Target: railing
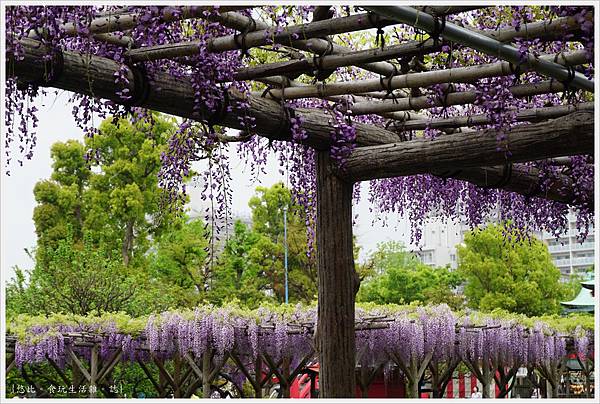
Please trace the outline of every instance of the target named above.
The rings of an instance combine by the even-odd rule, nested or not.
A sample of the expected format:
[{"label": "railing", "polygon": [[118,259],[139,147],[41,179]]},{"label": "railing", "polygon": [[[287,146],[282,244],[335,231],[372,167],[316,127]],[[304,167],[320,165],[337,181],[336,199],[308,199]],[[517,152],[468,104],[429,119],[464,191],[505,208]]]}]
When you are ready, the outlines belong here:
[{"label": "railing", "polygon": [[554,264],[559,267],[562,266],[570,266],[571,264],[571,259],[556,259],[558,260],[554,260]]},{"label": "railing", "polygon": [[573,265],[590,265],[594,264],[594,257],[575,257],[577,258],[573,258],[571,261]]},{"label": "railing", "polygon": [[563,245],[559,244],[555,245],[550,245],[548,246],[548,250],[551,252],[558,252],[569,251],[569,247],[570,249],[568,242]]},{"label": "railing", "polygon": [[571,248],[573,249],[571,250],[583,250],[594,249],[594,244],[596,244],[592,241],[588,242],[586,240],[586,242],[579,244],[581,243],[574,243]]}]

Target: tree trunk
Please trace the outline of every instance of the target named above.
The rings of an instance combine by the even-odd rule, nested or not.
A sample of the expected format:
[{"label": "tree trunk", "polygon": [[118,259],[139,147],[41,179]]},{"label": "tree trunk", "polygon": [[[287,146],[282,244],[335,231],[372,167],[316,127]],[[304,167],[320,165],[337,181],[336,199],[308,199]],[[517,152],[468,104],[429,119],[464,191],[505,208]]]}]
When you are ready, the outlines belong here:
[{"label": "tree trunk", "polygon": [[547,395],[546,393],[546,398],[558,398],[558,383],[553,383],[551,380],[547,379],[546,382],[546,389]]},{"label": "tree trunk", "polygon": [[133,243],[133,222],[129,221],[126,225],[125,233],[123,241],[122,250],[123,261],[125,266],[129,266],[128,265],[130,261]]},{"label": "tree trunk", "polygon": [[493,372],[489,364],[484,363],[482,367],[482,391],[483,398],[495,398],[495,393],[493,390],[493,383],[492,385],[493,377]]},{"label": "tree trunk", "polygon": [[407,385],[406,392],[406,397],[409,398],[419,398],[419,379],[414,377],[414,375],[411,377],[407,375],[406,376]]},{"label": "tree trunk", "polygon": [[316,336],[318,350],[320,357],[320,397],[326,398],[355,397],[355,314],[354,310],[356,287],[356,275],[354,269],[352,241],[352,184],[337,177],[328,151],[317,151],[317,246],[318,268],[318,324]]}]

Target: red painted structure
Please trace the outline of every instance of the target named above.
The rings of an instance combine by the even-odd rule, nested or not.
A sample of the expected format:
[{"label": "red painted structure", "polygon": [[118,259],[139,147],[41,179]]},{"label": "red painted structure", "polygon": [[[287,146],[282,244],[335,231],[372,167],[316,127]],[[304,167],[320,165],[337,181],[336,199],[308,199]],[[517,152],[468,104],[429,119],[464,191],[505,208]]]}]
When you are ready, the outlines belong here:
[{"label": "red painted structure", "polygon": [[[382,374],[376,378],[369,387],[368,394],[369,398],[405,398],[405,381],[401,374],[397,371],[391,373],[386,381]],[[318,397],[319,384],[318,379],[318,374],[319,366],[317,364],[309,367],[305,373],[299,375],[290,387],[290,398],[314,398]],[[453,380],[447,386],[444,396],[444,398],[470,398],[473,388],[479,384],[475,375],[468,373],[455,372]],[[420,398],[430,398],[432,393],[423,392]],[[357,387],[356,396],[358,398],[363,397],[359,387]],[[495,385],[495,391],[497,397],[499,394],[499,388]],[[481,392],[481,385],[479,385],[480,390]]]}]

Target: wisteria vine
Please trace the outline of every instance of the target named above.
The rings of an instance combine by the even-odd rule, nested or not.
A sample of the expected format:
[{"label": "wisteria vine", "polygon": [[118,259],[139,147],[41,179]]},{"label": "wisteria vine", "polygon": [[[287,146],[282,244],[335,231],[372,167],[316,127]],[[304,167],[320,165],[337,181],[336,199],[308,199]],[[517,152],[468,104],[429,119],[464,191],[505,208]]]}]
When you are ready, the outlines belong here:
[{"label": "wisteria vine", "polygon": [[[191,165],[198,160],[209,160],[208,168],[200,174],[203,198],[210,199],[212,207],[206,216],[218,232],[220,226],[226,228],[232,195],[229,185],[228,144],[220,139],[228,132],[214,123],[224,114],[235,112],[248,138],[235,149],[250,164],[253,176],[264,171],[268,153],[274,152],[282,170],[288,174],[294,200],[305,208],[310,254],[313,250],[316,210],[315,153],[302,144],[308,137],[301,112],[287,117],[292,142],[270,142],[252,135],[256,124],[246,101],[225,102],[227,92],[234,89],[246,95],[258,87],[233,79],[236,71],[253,63],[257,54],[245,49],[216,53],[209,51],[208,42],[214,38],[237,33],[217,22],[218,7],[204,10],[201,18],[181,20],[183,7],[134,6],[126,8],[85,6],[12,6],[6,8],[7,54],[16,61],[23,57],[22,38],[36,37],[48,50],[45,62],[51,62],[54,55],[63,50],[79,51],[84,57],[101,56],[120,63],[113,80],[122,88],[116,95],[124,102],[117,103],[79,94],[72,95],[73,115],[78,126],[90,137],[95,131],[94,117],[119,116],[134,111],[127,105],[133,95],[127,90],[129,65],[124,55],[127,48],[97,39],[90,28],[91,22],[100,15],[135,14],[134,26],[126,32],[113,32],[118,39],[128,38],[131,47],[136,48],[185,41],[198,41],[198,54],[174,60],[139,62],[135,66],[147,72],[151,85],[154,74],[166,72],[176,79],[189,79],[194,93],[195,122],[183,119],[162,158],[160,182],[170,205],[184,206],[188,181],[195,176]],[[427,174],[371,181],[369,199],[375,211],[407,215],[412,224],[412,241],[419,242],[423,225],[435,214],[462,221],[473,227],[482,224],[492,216],[511,221],[517,227],[560,233],[564,231],[569,205],[494,189],[486,189],[461,181]],[[593,77],[594,38],[590,7],[515,7],[488,7],[448,16],[449,21],[488,30],[511,28],[520,32],[526,23],[562,17],[570,17],[579,28],[577,33],[570,32],[563,38],[538,39],[514,38],[522,54],[556,54],[564,50],[585,49],[589,63],[580,68],[589,78]],[[475,84],[459,83],[452,86],[437,85],[427,89],[432,99],[443,100],[450,91],[476,91],[476,103],[465,106],[447,106],[427,109],[424,113],[430,118],[483,114],[493,122],[487,127],[495,130],[500,152],[510,155],[510,130],[520,109],[561,104],[564,95],[548,94],[522,99],[514,97],[509,88],[513,83],[542,81],[541,76],[531,72],[522,74],[516,68],[513,75],[481,80]],[[24,160],[32,158],[37,138],[35,131],[38,121],[35,99],[49,91],[41,88],[39,83],[23,83],[11,75],[9,63],[5,102],[6,150],[6,173],[15,159],[21,166]],[[522,164],[539,172],[540,184],[537,194],[543,194],[557,176],[568,177],[577,200],[574,204],[580,236],[584,239],[593,218],[593,168],[587,156],[573,156],[568,167],[557,167],[544,161]],[[344,102],[304,99],[286,103],[287,108],[324,108],[331,116],[331,158],[343,169],[345,160],[356,146],[356,122],[385,127],[382,116],[368,115],[348,119],[347,112],[352,97]],[[241,14],[268,22],[273,28],[265,31],[268,39],[290,25],[309,22],[314,6],[267,6],[256,13],[242,9]],[[498,59],[455,45],[445,44],[439,53],[425,56],[418,64],[425,69],[458,67],[493,62]],[[361,34],[344,34],[333,38],[341,45],[357,49],[424,38],[424,34],[410,27],[396,26],[379,33],[376,41]],[[329,80],[343,81],[378,77],[371,73],[350,66],[332,71]],[[337,6],[333,15],[341,16],[363,11]],[[441,132],[429,129],[414,135],[435,139]],[[573,103],[585,99],[582,93],[569,94],[568,102]],[[396,67],[412,66],[415,61],[402,60]],[[285,52],[281,45],[272,44],[265,48]],[[299,81],[317,81],[316,77],[300,76]],[[355,188],[355,200],[361,196],[359,184]],[[47,71],[44,79],[51,80],[55,72]],[[20,156],[14,156],[17,143]],[[64,28],[71,23],[74,29]]]}]

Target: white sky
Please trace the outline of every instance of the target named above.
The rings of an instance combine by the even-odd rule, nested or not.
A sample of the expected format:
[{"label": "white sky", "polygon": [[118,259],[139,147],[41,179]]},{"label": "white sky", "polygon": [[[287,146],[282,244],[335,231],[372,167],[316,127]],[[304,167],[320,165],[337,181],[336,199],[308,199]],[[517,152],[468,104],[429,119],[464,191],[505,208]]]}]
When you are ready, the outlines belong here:
[{"label": "white sky", "polygon": [[[2,170],[0,176],[1,191],[2,269],[6,279],[12,278],[14,265],[24,269],[31,268],[33,263],[26,253],[25,248],[31,250],[35,246],[36,236],[32,216],[35,205],[33,194],[33,187],[37,181],[49,178],[51,171],[50,147],[53,143],[70,139],[83,140],[83,132],[76,126],[71,113],[72,106],[68,104],[68,93],[62,92],[58,97],[48,96],[36,103],[39,110],[38,142],[33,159],[25,162],[23,167],[19,167],[14,158],[10,168],[11,176],[6,176],[4,154],[2,154]],[[404,241],[407,246],[410,235],[410,228],[406,220],[388,217],[388,227],[383,227],[380,221],[372,225],[373,215],[370,211],[366,196],[367,187],[365,183],[362,200],[355,208],[354,213],[359,215],[354,231],[359,245],[363,247],[361,255],[363,259],[369,251],[373,250],[379,242],[394,240]],[[255,187],[259,185],[269,186],[285,178],[279,174],[274,158],[270,160],[266,176],[262,175],[259,182],[254,181],[249,172],[245,173],[245,163],[239,159],[231,157],[231,168],[233,192],[233,204],[232,208],[234,215],[249,216],[250,210],[247,205],[249,198],[253,195]],[[200,191],[192,192],[191,209],[202,211],[197,196]],[[19,145],[13,145],[15,150]]]}]

